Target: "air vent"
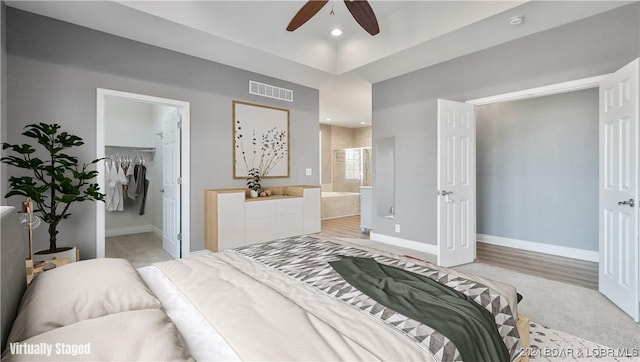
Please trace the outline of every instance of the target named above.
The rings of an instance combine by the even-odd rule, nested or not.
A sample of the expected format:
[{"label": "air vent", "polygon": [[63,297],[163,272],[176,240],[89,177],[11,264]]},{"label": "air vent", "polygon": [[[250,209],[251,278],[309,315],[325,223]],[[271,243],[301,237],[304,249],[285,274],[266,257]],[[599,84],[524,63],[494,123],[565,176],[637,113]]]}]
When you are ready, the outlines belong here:
[{"label": "air vent", "polygon": [[249,83],[249,93],[252,94],[286,101],[293,102],[293,92],[292,90],[274,86],[250,80]]}]

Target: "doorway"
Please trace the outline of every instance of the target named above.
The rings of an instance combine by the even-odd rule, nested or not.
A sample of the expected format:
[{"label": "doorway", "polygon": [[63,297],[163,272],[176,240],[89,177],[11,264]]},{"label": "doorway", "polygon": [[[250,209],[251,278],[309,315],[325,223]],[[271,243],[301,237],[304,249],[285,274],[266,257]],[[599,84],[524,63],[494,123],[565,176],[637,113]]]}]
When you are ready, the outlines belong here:
[{"label": "doorway", "polygon": [[[592,77],[467,101],[475,106],[483,123],[479,128],[478,147],[487,157],[478,160],[479,201],[478,223],[484,225],[478,232],[478,241],[501,247],[513,247],[518,249],[593,262],[598,262],[598,252],[583,246],[588,234],[598,234],[595,228],[575,238],[575,229],[583,229],[584,219],[576,219],[573,225],[553,225],[564,217],[552,213],[563,207],[564,215],[570,214],[575,210],[589,210],[592,214],[591,224],[595,222],[597,210],[597,90],[605,75]],[[535,240],[557,240],[559,227],[562,226],[561,240],[578,239],[583,243],[559,245],[540,243]],[[527,237],[504,237],[507,231],[513,234],[514,230],[504,229],[514,224],[521,230],[527,230]],[[580,197],[565,197],[567,187],[575,191]],[[538,120],[526,115],[533,113],[544,122],[545,126],[541,128]],[[558,170],[565,175],[564,180],[552,177]],[[589,155],[576,154],[577,150],[590,151]],[[490,124],[486,124],[488,114],[494,118]],[[543,212],[536,211],[545,205],[547,209]],[[591,248],[597,244],[597,240],[591,240]],[[582,144],[573,144],[577,137]],[[591,197],[590,201],[583,196],[588,193]],[[546,225],[537,228],[531,225]],[[529,192],[522,192],[525,187]]]},{"label": "doorway", "polygon": [[[592,176],[580,179],[595,183],[599,178],[597,197],[600,199],[591,203],[595,204],[581,207],[594,213],[598,210],[598,223],[590,222],[599,234],[597,251],[584,250],[579,248],[544,244],[544,248],[536,250],[541,244],[518,240],[514,240],[498,237],[482,241],[499,246],[505,240],[511,247],[598,262],[599,273],[598,282],[600,291],[636,321],[640,320],[639,296],[640,258],[638,251],[638,232],[636,200],[638,199],[637,128],[639,114],[638,99],[638,85],[640,77],[640,60],[637,59],[611,75],[600,76],[537,89],[524,91],[505,97],[487,98],[469,102],[476,104],[485,104],[503,100],[512,100],[526,98],[536,95],[554,94],[591,88],[598,88],[599,101],[598,129],[594,132],[599,139],[591,143],[599,143],[598,150],[592,148],[597,169]],[[566,193],[556,198],[565,203],[569,202],[576,203],[577,197]],[[551,152],[547,159],[561,157],[560,152]],[[555,143],[572,148],[567,142],[569,138]],[[566,221],[570,214],[555,219]],[[575,192],[577,181],[570,185]],[[536,190],[540,191],[543,185],[538,185]],[[531,204],[524,201],[524,207]],[[594,229],[589,234],[597,234]],[[479,241],[484,238],[479,234]],[[579,130],[585,128],[581,124]],[[597,110],[591,112],[598,114]]]},{"label": "doorway", "polygon": [[[146,255],[163,255],[170,258],[179,258],[190,254],[189,220],[189,103],[181,101],[105,89],[97,89],[97,130],[96,151],[98,158],[105,158],[104,165],[99,166],[98,184],[107,194],[107,203],[97,203],[96,253],[98,258],[107,256],[106,237],[117,237],[120,244],[133,240],[138,244],[157,248]],[[116,181],[123,181],[114,189],[114,174]]]},{"label": "doorway", "polygon": [[371,207],[368,196],[371,191],[372,130],[371,126],[352,128],[335,125],[321,124],[319,133],[320,173],[320,181],[322,189],[321,201],[323,232],[333,236],[345,233],[354,238],[368,237],[368,232],[371,228]]}]

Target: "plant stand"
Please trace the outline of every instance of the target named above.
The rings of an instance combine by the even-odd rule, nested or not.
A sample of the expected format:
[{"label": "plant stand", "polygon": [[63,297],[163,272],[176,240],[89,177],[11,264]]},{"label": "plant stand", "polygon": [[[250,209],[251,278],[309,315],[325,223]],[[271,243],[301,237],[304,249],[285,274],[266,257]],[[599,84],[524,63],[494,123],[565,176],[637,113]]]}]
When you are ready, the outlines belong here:
[{"label": "plant stand", "polygon": [[39,274],[47,270],[44,269],[46,263],[52,263],[55,267],[59,267],[70,263],[72,261],[68,258],[64,258],[62,259],[53,259],[45,261],[40,262],[35,265],[33,260],[29,259],[25,260],[26,270],[26,277],[27,285],[30,285],[34,278]]}]

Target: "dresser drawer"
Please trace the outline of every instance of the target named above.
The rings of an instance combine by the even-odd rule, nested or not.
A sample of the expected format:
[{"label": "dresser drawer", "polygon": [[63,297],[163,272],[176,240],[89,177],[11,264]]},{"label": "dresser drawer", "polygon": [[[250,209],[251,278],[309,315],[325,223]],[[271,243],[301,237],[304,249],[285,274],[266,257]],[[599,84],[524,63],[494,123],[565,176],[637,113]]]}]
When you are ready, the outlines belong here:
[{"label": "dresser drawer", "polygon": [[303,198],[291,198],[289,199],[285,199],[277,200],[277,215],[281,215],[302,214],[303,212]]},{"label": "dresser drawer", "polygon": [[[277,208],[274,202],[268,201],[253,201],[249,202],[245,202],[245,219],[255,219],[271,217],[275,217],[277,214]],[[275,201],[281,201],[280,199]]]}]

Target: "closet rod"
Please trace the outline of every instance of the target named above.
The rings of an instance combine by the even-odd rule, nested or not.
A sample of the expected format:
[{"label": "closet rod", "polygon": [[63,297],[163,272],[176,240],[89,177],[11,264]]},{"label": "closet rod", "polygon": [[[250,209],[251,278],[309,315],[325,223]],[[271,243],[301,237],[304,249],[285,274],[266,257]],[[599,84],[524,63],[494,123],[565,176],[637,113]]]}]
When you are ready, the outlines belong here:
[{"label": "closet rod", "polygon": [[124,146],[120,146],[106,145],[105,148],[108,149],[129,150],[139,152],[149,152],[153,153],[157,150],[156,149],[155,147],[144,147]]}]

